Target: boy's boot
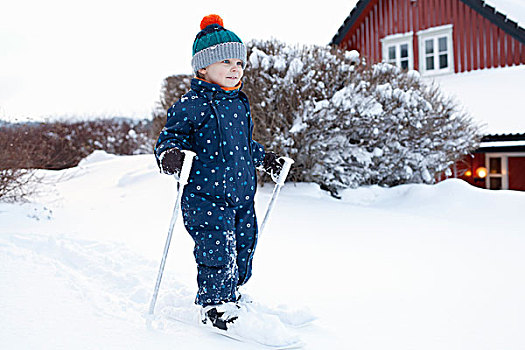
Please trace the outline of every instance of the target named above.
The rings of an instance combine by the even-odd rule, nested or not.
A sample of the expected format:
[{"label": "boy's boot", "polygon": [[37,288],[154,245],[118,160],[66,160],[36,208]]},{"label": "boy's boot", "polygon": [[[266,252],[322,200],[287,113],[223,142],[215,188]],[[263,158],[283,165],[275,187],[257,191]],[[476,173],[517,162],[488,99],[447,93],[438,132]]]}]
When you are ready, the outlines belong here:
[{"label": "boy's boot", "polygon": [[222,330],[227,331],[230,326],[238,319],[238,312],[240,307],[234,303],[230,302],[225,304],[213,305],[207,306],[202,309],[202,322],[205,324],[211,324],[212,326]]}]

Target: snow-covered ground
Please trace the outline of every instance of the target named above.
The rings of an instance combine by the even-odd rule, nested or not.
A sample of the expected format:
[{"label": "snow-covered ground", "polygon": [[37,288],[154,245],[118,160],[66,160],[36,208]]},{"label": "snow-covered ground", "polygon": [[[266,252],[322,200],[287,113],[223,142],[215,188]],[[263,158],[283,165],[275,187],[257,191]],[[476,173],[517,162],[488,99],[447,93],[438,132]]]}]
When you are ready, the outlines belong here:
[{"label": "snow-covered ground", "polygon": [[[472,187],[458,180],[448,180],[436,185],[407,185],[389,189],[372,187],[344,191],[342,200],[336,200],[312,184],[286,184],[255,255],[254,275],[246,290],[255,299],[268,305],[282,304],[301,310],[308,308],[318,318],[312,325],[292,330],[304,339],[306,349],[473,349],[525,349],[525,280],[521,277],[525,267],[525,231],[523,220],[525,192],[489,191]],[[144,321],[164,244],[175,194],[173,179],[157,172],[153,156],[113,156],[97,151],[75,168],[58,172],[41,171],[43,185],[29,204],[0,204],[0,348],[6,349],[259,349],[173,320],[163,319],[155,329],[147,329]],[[192,242],[178,220],[159,297],[158,314],[176,297],[191,300],[196,287]],[[258,191],[257,208],[261,217],[271,193],[272,186],[264,186]]]}]

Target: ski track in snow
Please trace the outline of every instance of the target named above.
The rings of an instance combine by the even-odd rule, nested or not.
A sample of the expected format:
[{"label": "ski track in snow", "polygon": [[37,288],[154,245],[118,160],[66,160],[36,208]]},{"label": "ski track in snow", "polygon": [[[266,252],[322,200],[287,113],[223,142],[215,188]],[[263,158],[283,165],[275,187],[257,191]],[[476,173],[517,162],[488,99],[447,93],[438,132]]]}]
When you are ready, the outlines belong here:
[{"label": "ski track in snow", "polygon": [[[76,318],[80,328],[87,322],[96,322],[100,319],[109,320],[112,325],[116,322],[123,324],[125,328],[166,335],[173,336],[168,342],[174,344],[186,344],[184,348],[197,349],[206,344],[228,343],[228,341],[215,339],[216,335],[209,335],[207,331],[196,329],[189,329],[176,320],[170,313],[196,311],[193,305],[194,293],[182,283],[168,274],[164,277],[162,286],[163,290],[157,304],[155,325],[150,330],[146,329],[146,313],[151,295],[153,279],[157,272],[156,263],[144,260],[141,256],[129,250],[122,244],[110,244],[84,240],[73,239],[64,235],[57,237],[48,237],[30,234],[2,235],[0,242],[0,262],[4,267],[0,272],[3,281],[10,281],[14,274],[24,277],[24,274],[10,273],[11,267],[15,271],[30,269],[26,280],[12,283],[25,289],[31,284],[31,291],[21,292],[22,296],[31,298],[29,310],[20,309],[12,311],[19,313],[10,320],[6,319],[0,325],[8,321],[2,328],[4,332],[8,333],[7,340],[17,345],[13,348],[22,348],[24,343],[29,347],[43,349],[71,348],[80,349],[99,348],[93,345],[93,335],[82,334],[87,343],[78,345],[79,335],[66,336],[59,341],[53,340],[46,344],[41,344],[37,341],[26,343],[22,340],[27,331],[16,324],[16,320],[21,315],[27,319],[38,313],[41,304],[50,303],[54,308],[63,302],[67,305],[71,300],[82,305],[82,309],[90,314],[79,313],[77,308],[70,309],[68,317]],[[107,343],[112,334],[104,334],[100,348],[114,349],[147,348],[156,339],[137,339],[133,342],[126,341],[121,344],[115,341]],[[6,301],[16,299],[15,295],[19,291],[2,288],[0,294],[5,303],[0,303],[0,310],[6,310],[13,307]],[[180,333],[189,334],[198,339],[204,337],[211,338],[200,343],[193,340],[179,342],[178,337]],[[59,321],[53,332],[61,333],[68,328]],[[34,318],[52,319],[60,316],[60,312]],[[32,325],[36,328],[42,327],[46,331],[46,322],[39,321]],[[240,343],[231,348],[252,348]],[[131,334],[120,334],[117,339],[131,336]],[[51,336],[41,334],[36,337],[46,338]],[[49,286],[54,290],[48,291]],[[193,317],[188,314],[184,317]]]},{"label": "ski track in snow", "polygon": [[[525,267],[525,236],[520,219],[525,208],[525,194],[511,191],[492,192],[474,188],[456,179],[433,186],[407,185],[389,189],[373,187],[344,191],[342,200],[335,200],[312,184],[290,184],[284,187],[266,231],[262,234],[254,262],[254,276],[247,287],[252,297],[268,305],[286,304],[291,324],[307,305],[318,320],[305,328],[290,328],[306,342],[305,349],[456,349],[475,350],[501,348],[516,349],[525,347],[521,332],[525,324],[525,283],[519,277]],[[174,191],[172,179],[158,174],[152,156],[118,157],[96,152],[76,168],[58,172],[41,171],[47,184],[30,204],[0,204],[0,281],[0,338],[6,349],[150,349],[259,349],[263,347],[234,341],[187,324],[194,318],[195,268],[192,253],[192,242],[178,221],[159,295],[153,328],[146,328],[145,318],[158,269],[173,203]],[[258,191],[257,210],[261,218],[273,186],[264,186]],[[177,321],[181,314],[187,316],[186,323]]]},{"label": "ski track in snow", "polygon": [[51,268],[57,276],[68,282],[75,291],[79,293],[82,298],[95,306],[98,313],[125,319],[130,312],[140,314],[142,308],[148,297],[149,291],[145,289],[145,280],[149,274],[155,272],[151,268],[151,263],[127,250],[122,244],[109,245],[94,241],[72,239],[65,236],[55,237],[45,237],[38,235],[15,235],[10,236],[7,241],[2,244],[6,254],[19,258],[28,257],[32,263]]}]

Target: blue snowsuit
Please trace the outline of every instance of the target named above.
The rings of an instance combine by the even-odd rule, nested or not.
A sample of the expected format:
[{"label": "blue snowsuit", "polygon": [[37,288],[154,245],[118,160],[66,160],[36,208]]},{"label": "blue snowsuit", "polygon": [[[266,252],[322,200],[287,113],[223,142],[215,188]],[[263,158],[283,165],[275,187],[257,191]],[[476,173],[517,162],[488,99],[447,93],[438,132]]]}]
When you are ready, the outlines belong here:
[{"label": "blue snowsuit", "polygon": [[183,150],[191,150],[197,154],[194,160],[188,184],[184,188],[182,206],[184,225],[194,240],[195,244],[194,253],[198,268],[197,282],[199,287],[196,303],[204,306],[236,300],[236,287],[247,282],[251,275],[253,255],[257,240],[257,223],[254,207],[254,198],[257,184],[256,167],[262,164],[265,155],[264,148],[252,138],[253,125],[247,96],[239,89],[228,91],[224,90],[218,85],[195,78],[191,83],[191,90],[187,93],[168,110],[167,122],[159,137],[154,151],[158,160],[163,152],[173,147]]}]

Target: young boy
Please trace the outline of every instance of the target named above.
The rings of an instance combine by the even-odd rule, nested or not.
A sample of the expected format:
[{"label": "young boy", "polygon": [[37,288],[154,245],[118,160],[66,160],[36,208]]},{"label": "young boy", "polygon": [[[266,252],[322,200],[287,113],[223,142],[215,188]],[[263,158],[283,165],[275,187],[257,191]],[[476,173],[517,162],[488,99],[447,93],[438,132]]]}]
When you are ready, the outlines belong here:
[{"label": "young boy", "polygon": [[161,171],[169,175],[178,174],[181,168],[184,155],[180,150],[190,150],[196,153],[190,175],[189,183],[185,186],[182,201],[182,208],[185,227],[195,242],[194,254],[198,267],[198,289],[196,303],[202,306],[203,322],[224,330],[237,319],[235,313],[238,297],[237,288],[249,280],[252,270],[252,260],[257,241],[257,224],[254,206],[254,197],[257,185],[256,168],[262,166],[264,170],[277,172],[282,168],[274,153],[265,151],[261,145],[252,139],[253,124],[247,96],[241,91],[242,85],[241,80],[246,63],[247,49],[238,36],[223,27],[222,19],[215,14],[203,18],[200,31],[194,40],[192,66],[196,76],[191,83],[191,90],[168,110],[166,124],[160,135],[155,148],[155,153]]}]

